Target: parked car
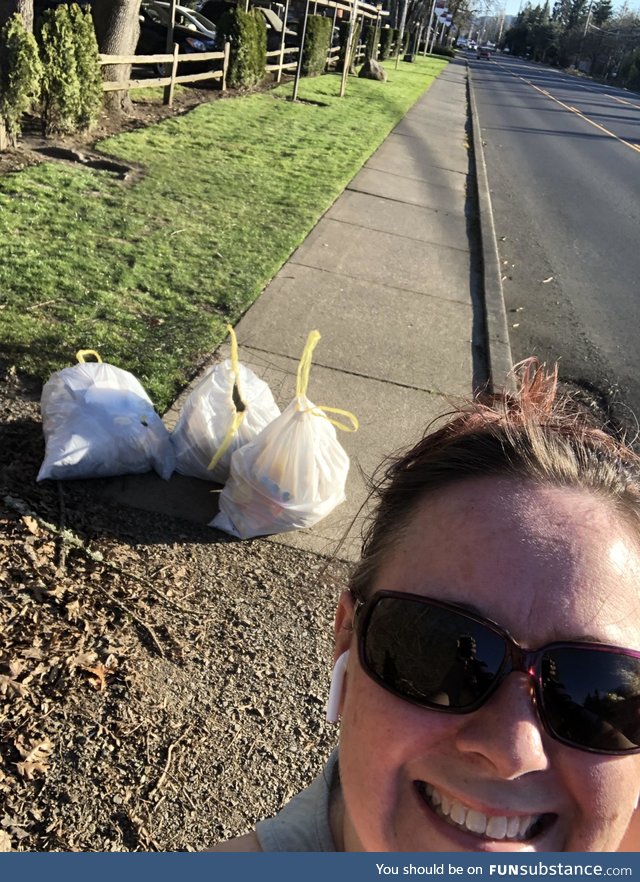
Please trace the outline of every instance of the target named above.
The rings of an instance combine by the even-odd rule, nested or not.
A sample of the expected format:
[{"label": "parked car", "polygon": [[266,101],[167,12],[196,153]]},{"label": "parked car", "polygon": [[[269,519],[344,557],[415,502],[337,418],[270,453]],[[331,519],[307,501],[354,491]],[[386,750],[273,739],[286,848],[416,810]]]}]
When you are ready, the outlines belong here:
[{"label": "parked car", "polygon": [[480,46],[477,48],[476,57],[478,59],[491,59],[491,49],[486,46]]},{"label": "parked car", "polygon": [[[278,14],[272,9],[265,7],[254,7],[264,18],[267,30],[267,50],[272,51],[280,48],[284,23]],[[285,31],[285,46],[295,46],[299,44],[297,32],[286,26]]]},{"label": "parked car", "polygon": [[[176,6],[173,39],[178,44],[180,54],[202,53],[215,51],[216,27],[212,22],[200,13],[182,6]],[[140,34],[135,54],[143,55],[166,54],[167,31],[170,23],[170,3],[165,0],[146,0],[140,7]],[[190,63],[183,69],[190,74],[210,69],[216,62]],[[166,75],[167,65],[161,63],[156,66],[159,76]]]}]

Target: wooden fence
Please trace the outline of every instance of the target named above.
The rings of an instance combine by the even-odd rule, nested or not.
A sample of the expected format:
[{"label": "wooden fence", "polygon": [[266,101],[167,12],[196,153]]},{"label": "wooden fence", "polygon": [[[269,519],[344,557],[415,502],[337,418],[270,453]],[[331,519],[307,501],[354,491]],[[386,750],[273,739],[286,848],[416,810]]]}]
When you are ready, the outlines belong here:
[{"label": "wooden fence", "polygon": [[[129,64],[142,65],[170,65],[170,72],[168,76],[140,79],[131,79],[127,81],[103,81],[103,91],[129,90],[148,87],[165,86],[164,103],[171,107],[175,85],[210,80],[222,80],[221,89],[226,92],[226,81],[229,63],[230,43],[226,41],[223,52],[193,53],[180,53],[178,44],[174,44],[174,50],[172,54],[117,56],[100,54],[100,66]],[[177,74],[178,64],[209,61],[222,61],[222,69],[189,74]]]},{"label": "wooden fence", "polygon": [[[223,52],[193,53],[180,53],[178,44],[174,44],[174,51],[170,54],[121,56],[100,54],[100,66],[115,65],[166,65],[171,67],[168,75],[152,78],[107,81],[103,82],[103,91],[132,90],[148,87],[165,87],[164,102],[171,107],[175,85],[212,80],[221,80],[221,90],[226,92],[230,52],[230,43],[226,41]],[[299,54],[299,47],[285,47],[266,53],[267,61],[265,71],[279,73],[283,71],[297,69],[298,60],[284,62],[285,57]],[[222,61],[221,69],[178,75],[178,66],[189,62]],[[331,68],[337,63],[340,47],[336,46],[329,49],[327,56],[327,68]],[[361,42],[356,49],[354,61],[359,62],[365,54],[365,45]],[[269,59],[278,57],[278,63],[269,63]]]}]

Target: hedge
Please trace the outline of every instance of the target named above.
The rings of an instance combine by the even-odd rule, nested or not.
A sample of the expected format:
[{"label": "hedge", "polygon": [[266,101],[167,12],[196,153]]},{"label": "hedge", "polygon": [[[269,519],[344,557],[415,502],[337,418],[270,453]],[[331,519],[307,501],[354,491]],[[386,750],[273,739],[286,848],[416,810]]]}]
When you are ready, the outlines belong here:
[{"label": "hedge", "polygon": [[324,73],[332,34],[332,18],[316,15],[310,15],[307,20],[304,48],[302,62],[302,76],[317,76]]},{"label": "hedge", "polygon": [[252,10],[248,13],[238,7],[234,7],[223,15],[218,26],[217,38],[219,49],[223,48],[225,42],[230,41],[230,56],[227,81],[230,88],[249,88],[260,82],[265,77],[266,55],[266,27],[263,16],[256,10]]},{"label": "hedge", "polygon": [[380,30],[380,45],[379,56],[380,60],[386,60],[390,55],[392,46],[394,41],[395,29],[387,27]]},{"label": "hedge", "polygon": [[38,47],[34,36],[26,30],[21,16],[16,13],[7,21],[0,35],[0,114],[10,140],[14,144],[21,131],[21,117],[36,105],[40,97],[42,66],[39,56]]},{"label": "hedge", "polygon": [[[344,69],[345,60],[347,48],[350,23],[349,21],[341,21],[339,27],[339,46],[340,48],[336,70],[341,71]],[[361,22],[356,22],[353,29],[352,46],[352,52],[351,63],[349,73],[355,73],[355,50],[358,46],[361,29]]]}]

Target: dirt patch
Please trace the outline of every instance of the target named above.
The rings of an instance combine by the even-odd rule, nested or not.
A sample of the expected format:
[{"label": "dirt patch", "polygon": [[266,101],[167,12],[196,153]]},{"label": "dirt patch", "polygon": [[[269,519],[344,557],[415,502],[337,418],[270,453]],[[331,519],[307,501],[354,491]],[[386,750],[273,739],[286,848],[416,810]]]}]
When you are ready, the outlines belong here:
[{"label": "dirt patch", "polygon": [[[44,451],[39,408],[40,387],[0,362],[0,806],[0,850],[126,851],[199,849],[251,828],[256,819],[272,814],[319,771],[336,740],[335,728],[323,722],[331,663],[333,610],[348,566],[305,553],[263,539],[240,543],[196,524],[106,503],[99,491],[102,482],[35,482]],[[216,92],[194,90],[182,95],[172,111],[157,105],[137,106],[134,118],[104,119],[92,136],[48,142],[29,131],[20,149],[0,155],[0,173],[9,173],[45,159],[36,149],[46,146],[87,155],[97,140],[186,111],[204,100],[218,100]]]},{"label": "dirt patch", "polygon": [[249,829],[257,818],[271,814],[319,770],[335,739],[335,729],[322,721],[332,652],[332,615],[347,565],[335,562],[327,574],[324,560],[265,540],[234,542],[206,527],[102,503],[97,481],[34,483],[43,452],[38,403],[39,389],[8,371],[0,381],[0,622],[0,846],[6,850],[192,850]]}]

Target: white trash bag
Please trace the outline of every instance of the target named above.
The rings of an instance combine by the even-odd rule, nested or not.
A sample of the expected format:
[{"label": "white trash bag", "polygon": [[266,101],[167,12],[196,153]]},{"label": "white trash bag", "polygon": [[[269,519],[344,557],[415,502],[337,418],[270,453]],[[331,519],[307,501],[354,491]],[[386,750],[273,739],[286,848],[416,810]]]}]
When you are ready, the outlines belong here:
[{"label": "white trash bag", "polygon": [[[78,363],[53,374],[42,389],[41,410],[46,446],[45,457],[37,477],[38,482],[45,479],[82,479],[144,473],[153,469],[167,481],[174,470],[175,458],[168,433],[142,385],[131,373],[101,361],[99,355],[90,349],[77,352]],[[85,362],[86,355],[93,355],[99,361]]]},{"label": "white trash bag", "polygon": [[[237,450],[232,456],[230,477],[219,497],[219,512],[210,525],[242,539],[312,527],[345,499],[345,486],[350,460],[337,439],[334,425],[351,432],[358,429],[357,419],[345,410],[314,405],[306,396],[312,352],[321,336],[317,331],[311,331],[298,368],[296,396],[280,416],[268,425],[254,441]],[[346,426],[327,417],[325,412],[341,414],[348,418],[354,427]]]},{"label": "white trash bag", "polygon": [[280,411],[267,384],[248,368],[239,363],[236,337],[232,327],[228,326],[231,339],[231,358],[214,366],[193,390],[182,408],[171,438],[176,457],[176,470],[182,474],[224,484],[228,478],[232,454],[237,449],[256,438],[263,428],[279,416]]}]

